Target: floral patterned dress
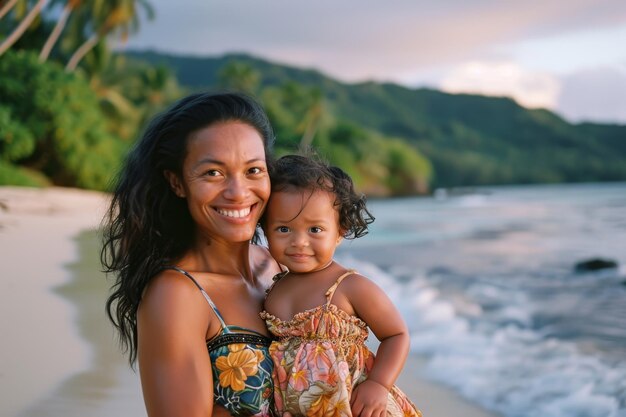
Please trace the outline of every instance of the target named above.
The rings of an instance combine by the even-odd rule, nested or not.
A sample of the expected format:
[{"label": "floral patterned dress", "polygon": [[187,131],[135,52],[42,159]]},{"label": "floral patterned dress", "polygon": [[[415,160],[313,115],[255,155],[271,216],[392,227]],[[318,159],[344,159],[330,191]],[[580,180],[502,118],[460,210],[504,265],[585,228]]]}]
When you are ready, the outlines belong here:
[{"label": "floral patterned dress", "polygon": [[273,363],[268,351],[271,339],[253,330],[231,325],[226,325],[219,311],[206,292],[188,272],[176,267],[169,267],[191,279],[201,292],[220,322],[222,329],[218,335],[207,342],[207,348],[211,363],[214,388],[214,403],[225,407],[233,417],[269,417],[274,416],[272,371]]},{"label": "floral patterned dress", "polygon": [[[326,293],[326,304],[296,314],[292,320],[284,321],[264,311],[260,316],[265,320],[269,330],[278,339],[270,345],[270,354],[274,362],[274,398],[277,415],[306,416],[326,416],[330,417],[351,416],[350,396],[354,387],[365,380],[373,365],[375,355],[364,345],[368,335],[367,325],[357,317],[348,314],[330,302],[337,287],[344,278],[355,272],[351,270],[338,278],[334,284]],[[390,391],[387,403],[387,416],[421,416],[421,412],[395,385]],[[279,274],[274,280],[280,279],[285,274]]]}]

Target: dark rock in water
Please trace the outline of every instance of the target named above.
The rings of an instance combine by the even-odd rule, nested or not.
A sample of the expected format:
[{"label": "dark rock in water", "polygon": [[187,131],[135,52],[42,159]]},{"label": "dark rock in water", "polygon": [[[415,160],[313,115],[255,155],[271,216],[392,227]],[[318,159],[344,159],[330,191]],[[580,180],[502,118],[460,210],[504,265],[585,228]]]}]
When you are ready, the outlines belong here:
[{"label": "dark rock in water", "polygon": [[439,275],[456,275],[456,273],[451,269],[447,267],[443,266],[436,266],[428,270],[427,274],[428,276]]},{"label": "dark rock in water", "polygon": [[578,273],[591,272],[606,269],[613,269],[618,267],[618,263],[614,260],[598,258],[594,258],[582,261],[575,264],[574,270]]}]

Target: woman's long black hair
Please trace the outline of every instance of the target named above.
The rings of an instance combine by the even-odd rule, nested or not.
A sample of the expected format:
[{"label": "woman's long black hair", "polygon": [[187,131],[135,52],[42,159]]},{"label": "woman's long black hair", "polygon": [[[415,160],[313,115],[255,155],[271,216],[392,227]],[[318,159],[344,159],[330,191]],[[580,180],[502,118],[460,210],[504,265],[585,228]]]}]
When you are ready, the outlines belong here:
[{"label": "woman's long black hair", "polygon": [[144,290],[151,279],[165,266],[181,257],[191,246],[194,234],[194,224],[187,207],[186,201],[175,195],[164,175],[166,169],[182,176],[182,166],[186,154],[187,140],[191,133],[218,122],[239,121],[254,127],[263,139],[266,157],[270,166],[274,135],[268,119],[261,106],[251,97],[236,93],[198,93],[183,98],[166,111],[154,118],[129,154],[116,181],[111,204],[103,222],[103,247],[101,253],[101,261],[105,272],[115,274],[115,282],[106,304],[107,314],[119,333],[120,342],[124,351],[128,352],[131,366],[135,363],[137,356],[137,310]]}]

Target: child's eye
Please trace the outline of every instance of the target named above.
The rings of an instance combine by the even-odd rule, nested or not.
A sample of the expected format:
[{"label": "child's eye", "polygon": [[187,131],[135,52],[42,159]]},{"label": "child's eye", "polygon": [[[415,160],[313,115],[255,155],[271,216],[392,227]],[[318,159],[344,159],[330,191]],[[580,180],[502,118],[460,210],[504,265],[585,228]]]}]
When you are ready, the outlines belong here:
[{"label": "child's eye", "polygon": [[277,231],[280,233],[287,233],[289,232],[289,228],[285,226],[280,226],[276,228],[276,232]]},{"label": "child's eye", "polygon": [[315,226],[309,229],[311,233],[320,233],[324,230],[321,227]]}]

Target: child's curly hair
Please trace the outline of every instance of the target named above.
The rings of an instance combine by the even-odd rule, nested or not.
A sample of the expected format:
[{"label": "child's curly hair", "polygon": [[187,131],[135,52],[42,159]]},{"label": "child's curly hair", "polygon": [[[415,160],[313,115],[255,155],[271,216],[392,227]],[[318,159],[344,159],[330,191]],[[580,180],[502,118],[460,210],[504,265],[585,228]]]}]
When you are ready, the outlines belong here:
[{"label": "child's curly hair", "polygon": [[375,219],[366,206],[366,199],[363,194],[359,195],[355,192],[353,182],[349,175],[339,168],[330,165],[313,155],[286,155],[276,161],[270,173],[272,188],[272,192],[289,190],[291,188],[308,190],[313,191],[320,190],[335,194],[335,200],[334,204],[337,208],[339,215],[339,226],[344,231],[343,238],[352,239],[362,237],[368,233],[368,227]]}]

